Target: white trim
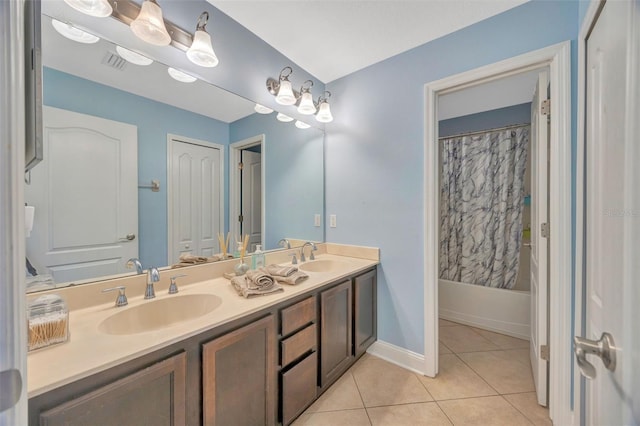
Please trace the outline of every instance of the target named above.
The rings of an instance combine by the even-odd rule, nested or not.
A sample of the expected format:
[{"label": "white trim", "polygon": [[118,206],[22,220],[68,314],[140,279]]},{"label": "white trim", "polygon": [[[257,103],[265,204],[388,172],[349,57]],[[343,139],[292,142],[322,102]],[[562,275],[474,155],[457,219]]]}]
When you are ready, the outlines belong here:
[{"label": "white trim", "polygon": [[367,353],[414,372],[423,376],[423,369],[425,360],[423,355],[416,353],[404,348],[399,347],[384,341],[377,340],[367,349]]},{"label": "white trim", "polygon": [[230,155],[229,166],[230,170],[229,177],[229,212],[230,210],[229,230],[232,236],[240,235],[237,221],[232,219],[240,215],[240,203],[238,191],[236,189],[240,181],[240,171],[233,165],[240,162],[240,151],[253,146],[261,145],[261,240],[264,250],[266,225],[266,199],[265,201],[266,193],[266,173],[265,138],[265,134],[261,134],[236,142],[230,144]]},{"label": "white trim", "polygon": [[171,175],[172,165],[173,141],[178,142],[187,143],[200,146],[207,148],[218,149],[220,152],[220,165],[219,169],[220,191],[219,228],[222,233],[225,228],[225,206],[224,199],[225,177],[225,149],[224,145],[216,143],[182,136],[168,133],[167,136],[167,225],[168,232],[167,237],[168,248],[167,252],[168,260],[168,265],[173,264],[172,251],[174,247],[172,223],[172,213],[171,202],[173,193]]},{"label": "white trim", "polygon": [[438,212],[437,205],[438,183],[437,144],[438,134],[437,111],[437,96],[444,91],[456,90],[460,87],[482,83],[522,70],[550,66],[551,94],[555,119],[551,121],[550,166],[550,177],[551,197],[550,220],[552,236],[550,244],[550,320],[552,324],[549,343],[551,351],[550,374],[550,416],[557,424],[569,424],[572,417],[569,401],[571,356],[570,352],[571,322],[570,312],[571,292],[571,253],[571,165],[570,42],[567,41],[436,81],[425,84],[425,162],[424,166],[425,224],[424,294],[425,318],[425,360],[423,368],[426,375],[433,377],[438,373],[437,351],[438,345],[438,276]]}]

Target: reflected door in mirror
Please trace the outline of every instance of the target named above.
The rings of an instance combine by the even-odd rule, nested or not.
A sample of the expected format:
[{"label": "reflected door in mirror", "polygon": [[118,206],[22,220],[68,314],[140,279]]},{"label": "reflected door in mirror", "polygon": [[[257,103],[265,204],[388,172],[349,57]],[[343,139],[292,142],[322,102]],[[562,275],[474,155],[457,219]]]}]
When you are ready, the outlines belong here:
[{"label": "reflected door in mirror", "polygon": [[255,251],[257,245],[262,245],[262,229],[261,225],[262,217],[261,213],[262,207],[262,162],[261,153],[248,150],[242,150],[241,153],[242,158],[240,198],[242,203],[241,209],[242,213],[240,223],[241,235],[249,234],[249,241],[248,250],[251,252]]}]

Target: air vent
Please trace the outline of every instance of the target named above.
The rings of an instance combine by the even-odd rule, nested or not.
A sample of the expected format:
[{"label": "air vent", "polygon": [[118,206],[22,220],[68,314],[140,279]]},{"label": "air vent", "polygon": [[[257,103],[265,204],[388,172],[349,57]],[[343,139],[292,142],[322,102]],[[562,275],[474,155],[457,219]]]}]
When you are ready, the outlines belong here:
[{"label": "air vent", "polygon": [[121,57],[115,53],[108,51],[103,58],[101,63],[109,67],[122,71],[124,70],[127,64],[126,60]]}]

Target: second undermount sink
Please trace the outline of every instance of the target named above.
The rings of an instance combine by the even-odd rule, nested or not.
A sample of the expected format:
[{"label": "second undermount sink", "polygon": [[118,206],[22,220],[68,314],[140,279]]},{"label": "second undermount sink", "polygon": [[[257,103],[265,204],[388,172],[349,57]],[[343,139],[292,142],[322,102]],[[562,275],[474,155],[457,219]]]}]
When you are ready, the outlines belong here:
[{"label": "second undermount sink", "polygon": [[187,295],[179,295],[153,301],[146,302],[131,308],[125,308],[102,321],[98,327],[101,332],[113,335],[120,335],[135,334],[160,329],[203,316],[218,308],[222,303],[222,299],[218,296],[207,294],[189,294]]},{"label": "second undermount sink", "polygon": [[307,262],[300,265],[299,269],[306,272],[331,272],[339,270],[345,268],[348,264],[344,262],[331,259],[321,259]]}]

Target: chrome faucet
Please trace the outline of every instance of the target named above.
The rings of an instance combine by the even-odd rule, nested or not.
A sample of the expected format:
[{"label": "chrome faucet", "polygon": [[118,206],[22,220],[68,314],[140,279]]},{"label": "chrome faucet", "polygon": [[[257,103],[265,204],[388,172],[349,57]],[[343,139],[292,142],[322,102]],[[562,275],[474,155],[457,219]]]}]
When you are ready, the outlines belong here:
[{"label": "chrome faucet", "polygon": [[159,273],[156,267],[150,267],[147,271],[147,284],[144,299],[150,299],[155,298],[154,283],[160,281]]},{"label": "chrome faucet", "polygon": [[130,269],[134,267],[135,266],[138,275],[143,273],[143,268],[141,263],[139,259],[137,258],[131,258],[126,262],[126,267]]},{"label": "chrome faucet", "polygon": [[283,238],[278,241],[277,245],[283,248],[290,249],[291,249],[291,246],[289,240],[285,238]]},{"label": "chrome faucet", "polygon": [[304,253],[304,249],[307,245],[311,246],[310,257],[309,255],[309,260],[315,260],[315,257],[313,252],[317,250],[317,247],[315,243],[311,242],[305,242],[301,248],[300,253],[300,261],[302,262],[306,261],[306,259]]}]

